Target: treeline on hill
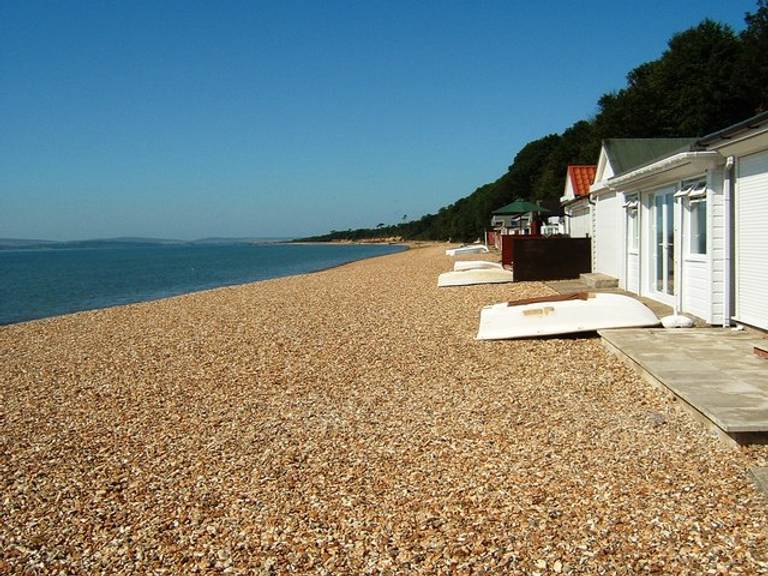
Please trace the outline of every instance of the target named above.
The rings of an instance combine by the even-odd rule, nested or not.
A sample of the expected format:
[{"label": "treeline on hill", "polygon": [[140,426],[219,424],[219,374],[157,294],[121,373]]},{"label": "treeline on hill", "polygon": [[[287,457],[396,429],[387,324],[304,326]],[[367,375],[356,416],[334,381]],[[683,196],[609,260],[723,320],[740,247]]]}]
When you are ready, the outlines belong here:
[{"label": "treeline on hill", "polygon": [[340,231],[305,239],[316,241],[348,240],[395,237],[414,240],[438,240],[471,241],[481,237],[490,220],[492,211],[518,198],[541,201],[543,206],[557,210],[564,185],[567,164],[593,164],[596,160],[602,139],[629,137],[679,137],[700,136],[718,130],[768,108],[768,0],[758,0],[755,12],[745,15],[746,29],[738,34],[729,26],[709,20],[671,37],[667,49],[659,59],[642,64],[628,73],[626,88],[602,96],[598,102],[598,112],[592,119],[579,121],[560,134],[551,134],[529,143],[520,150],[507,172],[495,181],[477,188],[472,194],[417,220],[373,228]]}]

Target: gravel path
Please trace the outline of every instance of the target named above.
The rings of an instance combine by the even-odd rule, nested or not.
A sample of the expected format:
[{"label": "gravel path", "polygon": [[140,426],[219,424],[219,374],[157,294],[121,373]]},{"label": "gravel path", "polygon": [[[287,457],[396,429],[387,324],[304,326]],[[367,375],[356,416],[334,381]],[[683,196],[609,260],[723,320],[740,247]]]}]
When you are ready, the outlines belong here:
[{"label": "gravel path", "polygon": [[766,505],[745,474],[748,467],[765,461],[766,450],[732,450],[705,434],[699,424],[602,349],[597,338],[474,342],[481,305],[548,292],[540,283],[436,289],[436,276],[452,266],[438,246],[365,261],[319,273],[0,328],[0,573],[152,574],[157,573],[492,574],[745,574],[768,573]]}]

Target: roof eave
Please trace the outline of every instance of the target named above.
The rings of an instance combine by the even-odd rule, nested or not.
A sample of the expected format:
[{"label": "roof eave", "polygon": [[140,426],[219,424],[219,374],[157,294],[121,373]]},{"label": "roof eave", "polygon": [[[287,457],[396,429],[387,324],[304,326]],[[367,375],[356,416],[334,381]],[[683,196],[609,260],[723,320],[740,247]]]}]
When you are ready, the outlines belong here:
[{"label": "roof eave", "polygon": [[630,188],[634,185],[640,184],[653,177],[658,177],[684,166],[690,166],[691,172],[703,170],[715,164],[720,164],[724,162],[724,158],[716,151],[692,151],[679,153],[657,161],[634,170],[611,178],[606,181],[603,189],[614,190]]},{"label": "roof eave", "polygon": [[701,146],[712,147],[717,147],[717,144],[725,140],[726,141],[732,140],[735,136],[752,131],[764,125],[768,124],[768,110],[749,118],[741,122],[734,124],[716,132],[706,135],[698,140],[697,144]]},{"label": "roof eave", "polygon": [[602,180],[594,183],[590,186],[589,191],[589,195],[598,194],[602,192],[608,191],[610,189],[606,180]]},{"label": "roof eave", "polygon": [[577,203],[581,201],[588,201],[588,194],[583,196],[577,196],[573,198],[562,198],[560,203],[561,207],[566,207]]}]

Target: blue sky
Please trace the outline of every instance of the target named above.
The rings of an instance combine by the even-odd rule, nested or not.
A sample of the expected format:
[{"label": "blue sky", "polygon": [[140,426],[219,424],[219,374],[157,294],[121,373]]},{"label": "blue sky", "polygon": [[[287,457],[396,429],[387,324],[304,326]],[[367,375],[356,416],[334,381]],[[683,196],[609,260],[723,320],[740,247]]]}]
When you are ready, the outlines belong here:
[{"label": "blue sky", "polygon": [[634,66],[660,55],[671,35],[709,17],[742,29],[744,12],[755,10],[754,0],[526,2],[292,2],[43,2],[2,0],[0,12],[0,237],[67,239],[122,236],[193,238],[209,236],[291,236],[394,222],[437,210],[501,175],[524,143],[593,115],[600,94],[623,87],[626,74]]}]

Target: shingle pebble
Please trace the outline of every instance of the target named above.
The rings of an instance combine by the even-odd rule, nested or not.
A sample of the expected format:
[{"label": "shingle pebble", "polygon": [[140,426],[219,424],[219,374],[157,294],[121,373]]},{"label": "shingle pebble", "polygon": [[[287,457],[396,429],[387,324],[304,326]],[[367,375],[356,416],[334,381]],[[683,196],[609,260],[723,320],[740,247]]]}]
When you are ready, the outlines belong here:
[{"label": "shingle pebble", "polygon": [[489,342],[474,341],[480,309],[484,304],[545,294],[548,289],[539,283],[437,289],[434,279],[453,264],[441,246],[430,246],[317,273],[0,328],[0,574],[501,574],[768,574],[768,533],[765,503],[749,480],[747,470],[768,460],[766,447],[733,450],[706,433],[689,415],[606,352],[595,337]]}]

